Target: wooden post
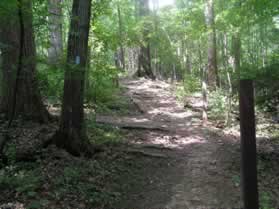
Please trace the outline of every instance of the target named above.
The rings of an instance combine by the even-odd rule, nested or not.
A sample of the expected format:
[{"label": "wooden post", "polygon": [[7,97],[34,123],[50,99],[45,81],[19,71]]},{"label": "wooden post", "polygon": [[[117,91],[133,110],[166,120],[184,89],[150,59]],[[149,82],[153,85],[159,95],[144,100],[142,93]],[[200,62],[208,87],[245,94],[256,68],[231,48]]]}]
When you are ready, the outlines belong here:
[{"label": "wooden post", "polygon": [[257,162],[256,139],[255,119],[254,98],[254,89],[252,80],[241,80],[240,83],[240,105],[239,103],[240,109],[240,118],[241,140],[241,170],[242,192],[244,203],[244,209],[258,209],[259,207],[258,195],[257,176]]}]

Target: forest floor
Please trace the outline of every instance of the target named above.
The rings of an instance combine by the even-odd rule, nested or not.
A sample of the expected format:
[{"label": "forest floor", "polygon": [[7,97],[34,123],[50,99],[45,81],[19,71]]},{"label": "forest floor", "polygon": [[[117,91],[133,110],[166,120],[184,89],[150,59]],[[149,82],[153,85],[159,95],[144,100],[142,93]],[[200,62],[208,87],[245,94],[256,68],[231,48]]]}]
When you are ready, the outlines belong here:
[{"label": "forest floor", "polygon": [[[149,80],[142,79],[131,81],[123,81],[122,84],[127,91],[126,93],[140,110],[141,114],[132,114],[127,117],[98,116],[96,121],[128,129],[130,130],[128,138],[129,142],[137,146],[137,151],[154,160],[144,166],[143,177],[143,184],[133,188],[126,195],[122,197],[119,208],[128,209],[137,208],[156,209],[160,208],[171,209],[200,208],[241,208],[240,175],[240,149],[239,136],[226,133],[209,123],[207,127],[202,127],[201,114],[200,108],[202,104],[200,98],[191,98],[192,108],[185,109],[182,105],[177,102],[175,95],[170,85],[159,81],[153,82]],[[260,183],[261,195],[261,202],[263,207],[279,207],[279,202],[271,202],[270,199],[276,200],[279,194],[279,179],[274,177],[279,173],[277,168],[270,178],[273,188],[264,188]],[[266,179],[260,179],[261,180],[266,184]],[[266,146],[262,150],[266,151]],[[155,158],[163,158],[160,160]]]},{"label": "forest floor", "polygon": [[[194,112],[189,109],[185,110],[183,106],[177,103],[176,99],[168,84],[161,82],[154,82],[142,80],[124,82],[124,86],[128,88],[128,94],[141,111],[143,115],[136,115],[125,118],[96,118],[102,121],[106,120],[113,124],[127,125],[127,128],[143,128],[143,130],[130,132],[130,138],[133,142],[141,147],[141,151],[150,155],[157,154],[168,157],[164,165],[159,170],[160,174],[157,172],[148,173],[149,167],[145,167],[147,184],[143,187],[131,192],[130,195],[121,200],[121,206],[124,208],[174,208],[178,209],[193,208],[230,208],[228,207],[240,208],[240,192],[239,185],[234,180],[238,175],[238,170],[233,171],[233,165],[239,161],[237,151],[238,147],[235,138],[226,136],[219,135],[217,131],[202,127],[200,120],[201,116],[199,112]],[[154,159],[154,163],[148,166],[152,167],[157,163]]]},{"label": "forest floor", "polygon": [[[105,117],[101,116],[97,117],[97,122],[101,122],[127,128],[133,130],[129,134],[130,143],[137,144],[142,152],[151,157],[156,155],[166,157],[165,162],[157,173],[152,167],[157,165],[156,159],[150,164],[145,167],[145,173],[146,183],[142,188],[138,188],[134,191],[129,192],[130,195],[124,197],[121,201],[122,208],[146,208],[150,209],[167,208],[183,209],[188,208],[228,208],[232,207],[237,208],[241,208],[240,199],[240,190],[238,182],[234,182],[234,178],[237,178],[239,169],[234,170],[233,166],[239,162],[238,146],[237,139],[228,136],[224,137],[217,132],[209,128],[204,128],[202,125],[200,112],[194,112],[190,109],[185,110],[183,106],[178,103],[171,90],[170,85],[162,82],[154,82],[142,79],[140,80],[123,82],[123,86],[127,88],[128,94],[140,110],[141,114],[132,115],[128,117]],[[150,168],[153,172],[148,172]]]},{"label": "forest floor", "polygon": [[[94,143],[101,144],[103,148],[102,152],[96,154],[93,159],[79,158],[74,157],[63,151],[51,146],[47,148],[36,148],[33,154],[37,158],[28,162],[17,162],[15,154],[20,150],[28,149],[47,137],[55,131],[57,124],[53,124],[46,126],[18,121],[11,138],[15,139],[13,143],[7,147],[10,160],[10,165],[0,169],[0,203],[0,208],[32,209],[39,208],[58,209],[62,208],[77,209],[154,209],[241,208],[240,175],[240,142],[237,134],[229,134],[221,129],[215,127],[213,122],[206,127],[202,126],[199,97],[192,97],[192,107],[185,108],[177,100],[171,85],[160,81],[152,81],[144,79],[136,80],[122,80],[120,85],[123,90],[117,101],[109,107],[110,111],[99,111],[92,119],[98,123],[91,123],[91,114],[88,114],[88,134]],[[258,144],[258,156],[259,184],[261,207],[266,209],[279,208],[279,145],[267,139],[259,139]]]}]

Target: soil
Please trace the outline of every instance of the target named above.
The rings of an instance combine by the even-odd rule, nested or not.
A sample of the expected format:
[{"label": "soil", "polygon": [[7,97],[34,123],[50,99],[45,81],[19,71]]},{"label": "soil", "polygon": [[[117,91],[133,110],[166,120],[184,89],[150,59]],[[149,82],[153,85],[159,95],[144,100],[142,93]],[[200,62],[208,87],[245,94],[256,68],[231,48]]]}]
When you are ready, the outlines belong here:
[{"label": "soil", "polygon": [[[36,200],[48,200],[38,208],[100,209],[176,209],[243,208],[240,187],[240,140],[237,134],[229,134],[221,129],[216,128],[213,121],[206,127],[202,126],[201,115],[197,108],[186,107],[178,102],[170,85],[164,82],[140,79],[136,80],[122,80],[121,85],[124,90],[121,96],[131,101],[124,114],[107,114],[97,113],[96,119],[98,123],[125,130],[125,143],[108,144],[103,152],[96,154],[93,159],[76,158],[52,146],[38,154],[38,161],[33,168],[38,168],[43,181],[36,191]],[[261,139],[258,144],[259,180],[260,199],[262,208],[270,209],[279,207],[279,149],[276,144],[266,139]],[[15,203],[12,208],[29,208],[28,204],[33,200],[11,189],[0,195],[0,204]],[[47,127],[31,124],[31,128],[37,131],[35,138],[46,133],[54,132],[57,124]],[[30,129],[25,125],[26,138],[30,138]],[[196,97],[194,103],[201,104]],[[93,203],[89,201],[89,197],[95,199]]]},{"label": "soil", "polygon": [[[134,208],[145,209],[156,209],[160,208],[169,209],[202,208],[241,208],[240,191],[239,184],[233,180],[237,178],[239,171],[236,165],[239,165],[239,139],[232,136],[225,136],[212,127],[206,128],[202,126],[201,117],[200,113],[185,108],[177,102],[170,85],[159,81],[154,82],[143,79],[130,81],[123,81],[122,84],[127,90],[127,94],[140,110],[144,114],[125,117],[113,118],[98,116],[97,121],[107,123],[126,128],[130,130],[128,135],[129,143],[136,144],[138,149],[150,156],[151,163],[145,164],[141,182],[145,182],[144,184],[131,187],[121,199],[115,208],[128,209]],[[153,154],[162,154],[159,156],[168,156],[159,160],[159,167],[158,164],[158,159],[152,158]]]},{"label": "soil", "polygon": [[[202,101],[198,96],[186,98],[191,105],[186,106],[178,102],[171,85],[164,82],[142,79],[133,81],[125,80],[121,82],[126,91],[125,95],[129,96],[131,100],[139,110],[127,117],[106,117],[98,116],[97,121],[128,129],[129,133],[127,137],[130,144],[138,145],[138,149],[148,155],[150,162],[143,164],[141,177],[134,186],[122,196],[116,208],[123,209],[139,208],[146,209],[156,209],[160,208],[169,209],[204,208],[242,208],[240,181],[240,144],[239,133],[237,129],[227,130],[218,129],[218,124],[213,121],[206,127],[202,126],[200,106]],[[279,154],[278,143],[267,138],[260,137],[257,141],[258,149],[258,174],[260,198],[261,208],[278,208],[279,174],[278,164]],[[160,160],[151,157],[155,154],[168,157]],[[122,184],[129,184],[131,178],[125,177]]]}]

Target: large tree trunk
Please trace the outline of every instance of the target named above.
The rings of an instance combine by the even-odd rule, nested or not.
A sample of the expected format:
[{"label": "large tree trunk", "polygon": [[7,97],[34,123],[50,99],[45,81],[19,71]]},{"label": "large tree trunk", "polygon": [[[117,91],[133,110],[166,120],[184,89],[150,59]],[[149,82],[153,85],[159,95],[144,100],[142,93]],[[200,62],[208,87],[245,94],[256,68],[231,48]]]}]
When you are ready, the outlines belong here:
[{"label": "large tree trunk", "polygon": [[134,47],[127,48],[128,61],[126,66],[128,73],[129,76],[131,77],[135,76],[136,72],[137,74],[138,69],[138,65],[139,61],[138,62],[139,55],[139,51],[140,51],[139,47],[134,46]]},{"label": "large tree trunk", "polygon": [[[16,9],[15,12],[14,18],[1,19],[1,28],[0,40],[6,46],[2,49],[2,53],[3,60],[2,64],[3,78],[3,100],[1,104],[1,110],[6,114],[7,118],[16,117],[20,115],[25,118],[42,122],[46,122],[51,118],[43,103],[38,87],[36,77],[36,56],[34,36],[32,21],[32,9],[31,0],[22,1],[21,9],[22,11],[22,25],[24,33],[22,39],[23,40],[21,61],[22,63],[22,69],[18,75],[18,71],[20,38],[20,25]],[[17,87],[15,90],[16,84],[17,82]]]},{"label": "large tree trunk", "polygon": [[216,45],[216,35],[215,24],[214,5],[214,0],[206,0],[205,13],[206,22],[208,33],[208,64],[207,68],[208,78],[208,87],[211,89],[215,89],[217,85],[218,87],[219,82],[218,77],[217,58]]},{"label": "large tree trunk", "polygon": [[[138,74],[139,77],[145,77],[150,78],[154,80],[155,78],[155,76],[152,70],[151,63],[150,43],[148,36],[149,32],[148,25],[145,24],[143,31],[140,49],[139,59]],[[149,1],[147,0],[139,0],[139,14],[142,19],[148,16],[149,14]]]},{"label": "large tree trunk", "polygon": [[49,21],[50,39],[50,46],[48,49],[48,55],[49,63],[52,64],[57,64],[61,58],[63,53],[63,42],[62,33],[63,35],[62,26],[63,21],[62,14],[62,1],[64,0],[48,0]]},{"label": "large tree trunk", "polygon": [[71,21],[68,43],[67,66],[65,74],[64,91],[62,109],[62,113],[59,131],[57,133],[54,139],[57,146],[65,149],[70,153],[74,155],[80,155],[81,153],[90,154],[89,144],[86,133],[84,119],[84,112],[83,108],[85,72],[88,55],[88,42],[91,13],[91,0],[74,0],[73,3]]},{"label": "large tree trunk", "polygon": [[0,21],[1,26],[0,35],[0,42],[2,43],[1,48],[2,55],[1,70],[2,70],[1,91],[0,112],[8,113],[9,107],[9,103],[11,106],[13,99],[14,86],[16,78],[16,72],[18,63],[19,49],[19,26],[17,18],[4,20],[3,16]]}]

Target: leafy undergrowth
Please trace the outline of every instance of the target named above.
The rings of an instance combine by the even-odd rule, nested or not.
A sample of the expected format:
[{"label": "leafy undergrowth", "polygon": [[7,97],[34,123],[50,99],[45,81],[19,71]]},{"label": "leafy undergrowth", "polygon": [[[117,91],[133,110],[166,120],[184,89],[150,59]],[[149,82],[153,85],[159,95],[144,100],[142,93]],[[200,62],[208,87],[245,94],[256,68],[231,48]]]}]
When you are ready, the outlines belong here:
[{"label": "leafy undergrowth", "polygon": [[[161,165],[157,163],[153,166],[154,161],[147,162],[144,157],[128,153],[124,150],[128,147],[121,142],[117,142],[112,143],[103,144],[104,151],[96,154],[93,159],[79,158],[73,157],[66,152],[53,146],[41,150],[33,162],[14,162],[0,169],[0,188],[1,192],[0,199],[0,205],[11,203],[22,203],[25,209],[34,209],[38,208],[47,209],[70,208],[68,209],[96,208],[100,209],[105,208],[114,208],[115,204],[120,204],[120,200],[124,198],[128,191],[132,191],[136,188],[141,188],[143,183],[143,175],[148,164],[155,169]],[[98,127],[99,133],[99,137],[104,136],[112,129]]]},{"label": "leafy undergrowth", "polygon": [[[279,204],[278,198],[279,194],[279,169],[278,165],[279,159],[279,123],[272,120],[272,114],[265,112],[257,106],[256,111],[257,136],[258,168],[258,181],[259,191],[260,209],[277,209]],[[230,127],[225,127],[226,111],[226,95],[222,92],[217,91],[210,94],[209,103],[209,110],[208,114],[210,122],[214,127],[220,128],[219,130],[239,138],[239,122],[237,98],[236,97],[233,101],[232,122]],[[176,90],[177,94],[177,99],[185,105],[185,108],[189,108],[195,111],[196,104],[202,100],[201,95],[198,97],[196,92],[192,92],[185,94],[183,89],[178,87]],[[237,187],[241,186],[240,177],[240,163],[237,163],[232,166],[231,172],[235,175],[232,180]],[[237,158],[240,158],[240,149],[237,152],[232,154]],[[235,159],[235,163],[241,160],[240,159]],[[229,145],[226,149],[231,149]],[[231,150],[227,150],[228,154]]]},{"label": "leafy undergrowth", "polygon": [[139,111],[138,109],[128,96],[125,93],[125,89],[122,88],[124,87],[120,87],[114,94],[110,95],[110,99],[108,99],[102,102],[97,104],[96,111],[96,113],[103,115],[116,116],[120,116],[133,114],[134,115],[140,112]]},{"label": "leafy undergrowth", "polygon": [[[121,208],[122,201],[127,196],[127,192],[131,192],[138,193],[138,188],[143,188],[142,184],[145,184],[144,175],[147,166],[151,167],[153,171],[160,167],[160,162],[153,165],[154,161],[134,154],[126,152],[128,146],[125,142],[125,136],[126,132],[115,127],[103,125],[99,125],[94,122],[94,114],[88,114],[87,121],[88,135],[92,143],[102,147],[102,152],[98,153],[91,159],[74,157],[63,150],[57,149],[54,145],[47,148],[39,148],[31,154],[36,157],[31,159],[29,162],[17,162],[16,158],[20,150],[29,150],[40,141],[42,137],[55,131],[57,124],[53,124],[49,127],[43,126],[30,122],[19,121],[11,134],[12,138],[7,147],[6,153],[8,157],[8,166],[0,165],[0,206],[20,209],[57,209],[61,208],[78,209],[101,209],[116,208],[116,204]],[[100,112],[119,115],[137,111],[128,99],[117,96],[119,102],[103,104],[104,109],[99,109]]]},{"label": "leafy undergrowth", "polygon": [[258,172],[259,186],[260,204],[262,209],[274,209],[278,208],[278,207],[279,201],[278,203],[279,187],[278,183],[279,181],[279,171],[278,166],[279,156],[279,152],[266,153],[266,152],[259,151],[258,156]]},{"label": "leafy undergrowth", "polygon": [[110,145],[122,143],[126,141],[124,136],[126,133],[127,132],[117,127],[113,127],[109,125],[96,124],[96,123],[94,120],[94,115],[88,119],[87,127],[88,129],[88,136],[93,144],[102,145]]},{"label": "leafy undergrowth", "polygon": [[[260,147],[258,150],[258,159],[257,157],[258,165],[258,181],[259,197],[260,209],[277,209],[279,204],[278,196],[279,194],[279,170],[278,166],[279,158],[279,150],[268,151],[264,148]],[[240,174],[240,163],[234,163],[230,169],[234,176],[232,180],[237,187],[241,186]],[[234,158],[240,158],[240,149],[238,152],[234,153]],[[230,150],[229,146],[227,151],[229,154]],[[240,160],[235,160],[235,162],[240,162]]]},{"label": "leafy undergrowth", "polygon": [[[53,146],[43,149],[39,142],[48,135],[52,135],[57,128],[58,124],[52,124],[50,127],[30,122],[18,121],[14,124],[15,127],[11,133],[11,139],[7,146],[6,153],[8,157],[9,166],[0,165],[0,205],[11,203],[15,206],[18,203],[22,203],[24,209],[46,208],[48,209],[69,208],[73,209],[92,208],[111,208],[114,203],[121,199],[122,187],[128,189],[129,181],[126,185],[127,176],[122,183],[123,172],[130,173],[137,169],[134,167],[140,164],[141,159],[128,155],[122,150],[125,132],[117,128],[109,126],[96,124],[94,118],[94,113],[87,113],[87,120],[88,136],[92,143],[97,145],[101,145],[104,151],[95,155],[93,159],[76,158],[68,154],[68,153]],[[117,115],[126,115],[131,112],[135,113],[137,111],[134,105],[130,101],[128,97],[124,96],[122,90],[119,89],[109,96],[104,102],[97,105],[95,111],[102,114]],[[33,156],[31,162],[17,162],[16,158],[21,150]]]}]

